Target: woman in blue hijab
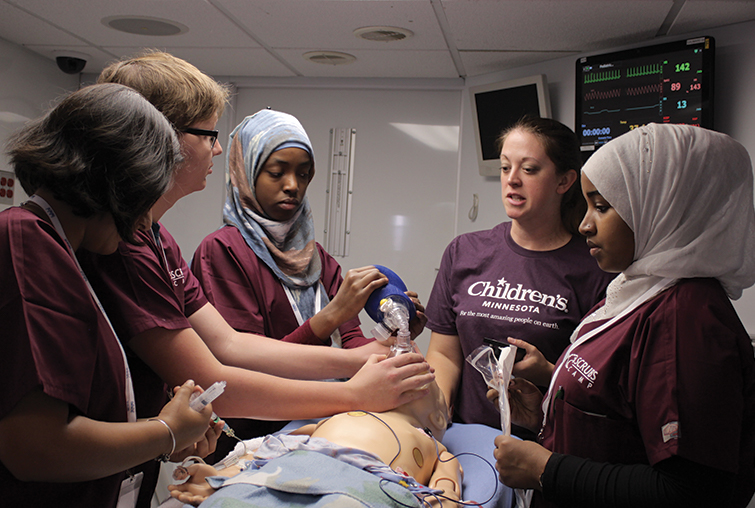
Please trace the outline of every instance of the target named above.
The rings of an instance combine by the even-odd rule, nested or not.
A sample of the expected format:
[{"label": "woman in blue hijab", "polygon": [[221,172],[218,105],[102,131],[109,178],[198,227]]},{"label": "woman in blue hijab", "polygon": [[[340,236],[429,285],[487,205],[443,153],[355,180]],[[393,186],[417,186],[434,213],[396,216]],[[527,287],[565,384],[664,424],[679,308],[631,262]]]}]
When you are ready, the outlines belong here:
[{"label": "woman in blue hijab", "polygon": [[[289,342],[350,348],[365,346],[378,353],[387,353],[387,348],[364,336],[357,316],[372,292],[386,283],[388,279],[372,266],[349,270],[343,277],[339,263],[315,241],[314,226],[306,190],[315,173],[315,163],[311,142],[300,122],[290,114],[266,109],[245,118],[230,135],[227,165],[227,197],[223,212],[225,226],[204,239],[193,256],[192,270],[201,283],[207,297],[229,323],[238,331],[253,333]],[[245,438],[276,431],[286,423],[258,421]],[[408,292],[418,306],[419,316],[413,327],[414,336],[421,332],[424,324],[423,308],[413,292]],[[236,426],[249,426],[245,421]]]}]

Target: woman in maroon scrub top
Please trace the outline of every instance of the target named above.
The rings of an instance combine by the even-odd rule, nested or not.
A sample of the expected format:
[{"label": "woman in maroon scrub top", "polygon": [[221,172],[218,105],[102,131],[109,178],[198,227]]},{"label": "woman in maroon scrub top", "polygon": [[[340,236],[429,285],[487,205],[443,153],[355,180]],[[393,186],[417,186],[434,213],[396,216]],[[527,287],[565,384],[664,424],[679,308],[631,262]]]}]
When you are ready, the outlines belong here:
[{"label": "woman in maroon scrub top", "polygon": [[[70,94],[48,115],[24,128],[9,144],[10,163],[30,200],[0,213],[0,359],[0,482],[4,506],[116,507],[120,493],[138,491],[137,480],[124,471],[143,462],[182,449],[201,439],[210,424],[211,405],[199,413],[189,408],[188,400],[195,384],[188,381],[154,419],[137,422],[132,385],[124,354],[98,301],[81,272],[75,253],[85,251],[107,254],[114,252],[122,239],[133,243],[137,226],[149,225],[149,210],[170,184],[176,163],[181,160],[179,141],[169,121],[138,93],[122,85],[94,85]],[[189,449],[191,454],[211,452],[220,429],[207,432],[212,445]]]},{"label": "woman in maroon scrub top", "polygon": [[[207,298],[228,323],[237,331],[262,335],[285,342],[342,347],[350,350],[369,344],[374,340],[364,336],[357,316],[372,292],[385,284],[387,278],[372,266],[349,270],[344,279],[339,263],[316,242],[312,213],[306,192],[315,172],[314,152],[309,137],[298,119],[287,113],[266,109],[245,118],[231,133],[229,145],[227,197],[223,212],[225,226],[208,235],[200,244],[194,255],[191,267]],[[241,420],[229,419],[229,423],[238,435],[246,439],[276,432],[286,425],[286,421]],[[414,298],[420,318],[413,320],[413,333],[422,332],[423,306]],[[313,333],[305,335],[297,331],[307,323]],[[223,450],[225,445],[222,439],[218,449]]]},{"label": "woman in maroon scrub top", "polygon": [[501,478],[508,486],[535,489],[532,506],[619,507],[691,506],[745,507],[755,491],[755,360],[750,340],[730,301],[755,282],[755,219],[752,164],[744,147],[726,135],[691,126],[651,124],[628,133],[604,145],[584,166],[582,185],[589,208],[580,228],[601,269],[620,274],[609,286],[605,303],[585,318],[572,336],[572,343],[555,366],[549,390],[539,407],[540,394],[520,378],[508,388],[513,401],[529,400],[527,425],[536,430],[541,421],[540,444],[520,442],[505,436],[496,437],[496,460]]},{"label": "woman in maroon scrub top", "polygon": [[[287,113],[266,109],[245,118],[232,132],[229,145],[227,198],[223,209],[224,227],[207,236],[200,244],[193,257],[192,270],[200,282],[208,299],[235,330],[263,335],[283,341],[354,348],[372,342],[362,334],[357,316],[372,292],[385,284],[386,280],[374,266],[352,270],[344,281],[339,263],[316,242],[312,213],[306,192],[315,172],[315,160],[309,137],[298,119]],[[308,320],[315,333],[305,337],[292,333]]]}]

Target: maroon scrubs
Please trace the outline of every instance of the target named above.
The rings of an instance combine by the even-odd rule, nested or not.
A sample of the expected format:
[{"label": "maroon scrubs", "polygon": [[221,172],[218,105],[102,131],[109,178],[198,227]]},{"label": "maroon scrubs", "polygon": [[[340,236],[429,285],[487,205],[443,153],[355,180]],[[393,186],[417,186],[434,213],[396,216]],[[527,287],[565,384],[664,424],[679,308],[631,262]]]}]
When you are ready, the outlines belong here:
[{"label": "maroon scrubs", "polygon": [[[243,237],[236,227],[226,226],[212,233],[201,242],[192,261],[192,270],[201,283],[207,297],[231,326],[238,331],[254,333],[286,341],[297,341],[296,336],[290,335],[299,325],[280,281],[272,271],[255,254],[245,242]],[[342,282],[340,265],[319,244],[315,244],[322,263],[321,281],[329,298],[333,300]],[[357,347],[372,342],[362,334],[358,317],[339,326],[343,348]],[[330,344],[329,338],[325,343],[313,335],[307,343],[318,345]]]},{"label": "maroon scrubs", "polygon": [[[0,318],[2,324],[0,380],[0,419],[6,417],[19,401],[32,390],[40,389],[46,394],[69,404],[73,413],[106,422],[127,422],[125,391],[125,369],[120,349],[106,321],[98,308],[64,243],[52,226],[29,211],[19,208],[10,208],[0,213]],[[16,480],[4,465],[0,463],[0,481],[4,506],[112,507],[116,505],[119,489],[125,474],[119,474],[91,482],[62,483],[23,482]]]},{"label": "maroon scrubs", "polygon": [[[542,433],[542,444],[550,450],[602,462],[652,465],[674,456],[738,475],[737,490],[751,493],[755,482],[755,360],[750,339],[722,287],[715,279],[686,279],[647,302],[614,325],[578,346],[565,357],[553,385],[557,395],[551,403]],[[603,323],[596,322],[584,327],[583,334]]]},{"label": "maroon scrubs", "polygon": [[155,328],[179,330],[191,327],[188,317],[207,303],[201,288],[182,257],[180,248],[166,229],[160,228],[157,242],[151,232],[138,231],[136,237],[143,245],[136,245],[120,242],[117,253],[107,256],[78,253],[81,263],[108,314],[121,341],[126,347],[133,377],[138,417],[150,417],[157,415],[168,399],[165,384],[155,372],[128,349],[129,341],[136,335]]},{"label": "maroon scrubs", "polygon": [[[235,226],[226,226],[205,237],[197,249],[192,260],[192,270],[200,282],[208,298],[231,326],[238,331],[254,333],[289,342],[317,345],[331,345],[331,339],[323,341],[311,332],[308,321],[300,327],[281,283],[275,274],[254,253]],[[229,419],[228,423],[244,440],[276,432],[285,426],[288,422],[254,420]],[[340,266],[320,245],[316,244],[322,262],[321,281],[329,298],[333,299],[343,281]],[[365,338],[360,328],[358,317],[339,326],[343,348],[351,348],[366,344],[374,340]],[[218,444],[216,456],[220,457],[235,444],[222,439]],[[309,329],[309,334],[301,333]]]},{"label": "maroon scrubs", "polygon": [[[80,261],[103,305],[108,313],[119,338],[125,347],[133,379],[138,418],[155,417],[168,401],[168,387],[159,376],[128,347],[131,338],[141,333],[153,329],[179,330],[192,327],[187,318],[207,303],[201,288],[183,259],[179,247],[171,235],[164,229],[155,224],[152,231],[136,233],[136,237],[143,245],[134,245],[121,242],[116,253],[108,256],[95,255],[88,253],[77,253]],[[137,468],[145,474],[137,507],[148,507],[158,478],[159,462],[150,461]]]}]

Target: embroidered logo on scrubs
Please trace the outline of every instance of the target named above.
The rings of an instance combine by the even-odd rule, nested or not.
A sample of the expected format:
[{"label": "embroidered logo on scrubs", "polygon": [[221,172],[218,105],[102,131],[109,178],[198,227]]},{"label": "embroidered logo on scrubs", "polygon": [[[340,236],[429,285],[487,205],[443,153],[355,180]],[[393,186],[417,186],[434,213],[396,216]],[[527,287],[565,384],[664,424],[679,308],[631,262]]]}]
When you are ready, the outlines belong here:
[{"label": "embroidered logo on scrubs", "polygon": [[662,434],[664,443],[672,439],[679,439],[679,426],[678,421],[674,421],[668,423],[662,427]]},{"label": "embroidered logo on scrubs", "polygon": [[[479,281],[470,285],[467,291],[469,295],[498,300],[500,302],[486,301],[482,306],[496,309],[539,313],[539,304],[564,312],[568,312],[568,298],[558,295],[548,295],[536,290],[523,288],[522,284],[513,285],[503,277],[495,284],[489,281]],[[512,302],[514,303],[505,303],[501,301]]]},{"label": "embroidered logo on scrubs", "polygon": [[586,388],[591,388],[596,379],[599,372],[595,369],[583,358],[576,354],[572,353],[565,358],[564,367],[573,377],[575,377],[579,383],[584,385],[587,381]]},{"label": "embroidered logo on scrubs", "polygon": [[173,283],[174,287],[178,287],[178,281],[182,281],[184,278],[184,274],[181,267],[178,268],[174,270],[170,271],[169,271],[171,279]]}]

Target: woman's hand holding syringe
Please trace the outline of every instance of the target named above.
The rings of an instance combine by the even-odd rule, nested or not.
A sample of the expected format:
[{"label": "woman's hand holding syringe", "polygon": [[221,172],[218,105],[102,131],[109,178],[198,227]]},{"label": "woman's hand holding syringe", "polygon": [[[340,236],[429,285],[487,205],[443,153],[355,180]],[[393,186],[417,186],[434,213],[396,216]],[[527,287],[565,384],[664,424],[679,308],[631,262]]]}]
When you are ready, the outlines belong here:
[{"label": "woman's hand holding syringe", "polygon": [[[206,405],[210,403],[223,393],[226,385],[226,381],[217,381],[202,393],[194,392],[190,398],[190,407],[196,411],[201,412]],[[238,439],[233,431],[224,421],[222,431],[229,437]],[[213,412],[211,417],[213,423],[217,424],[222,420]]]}]

